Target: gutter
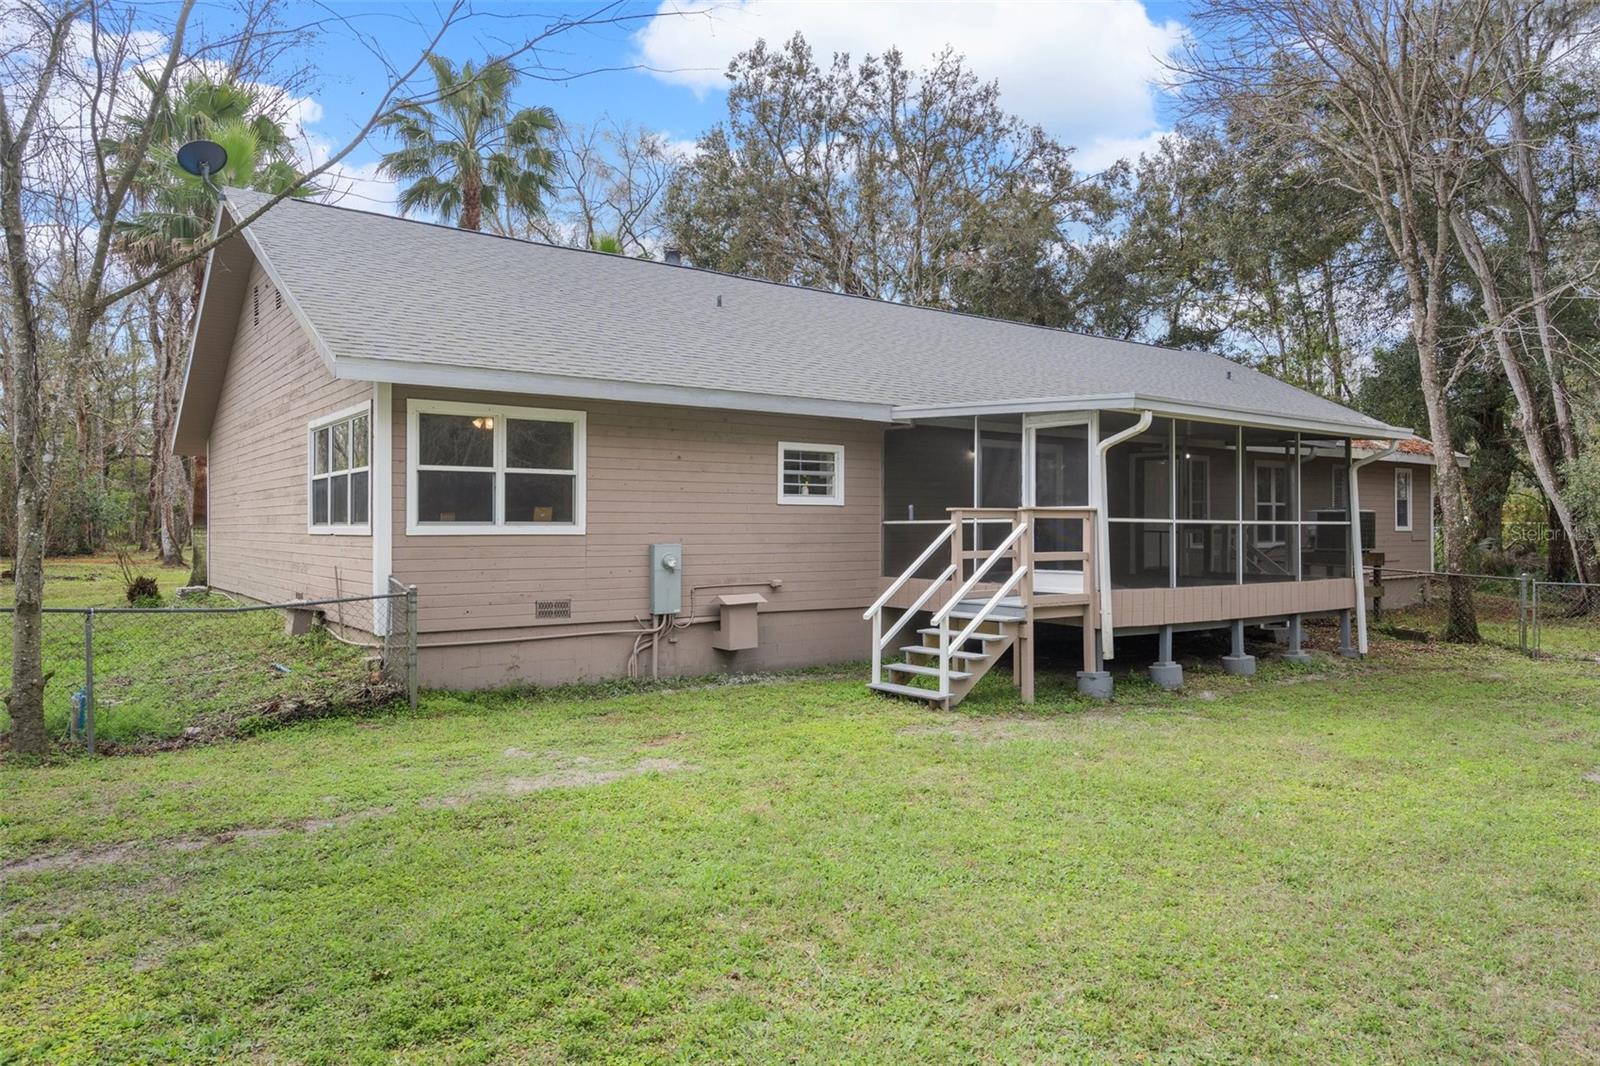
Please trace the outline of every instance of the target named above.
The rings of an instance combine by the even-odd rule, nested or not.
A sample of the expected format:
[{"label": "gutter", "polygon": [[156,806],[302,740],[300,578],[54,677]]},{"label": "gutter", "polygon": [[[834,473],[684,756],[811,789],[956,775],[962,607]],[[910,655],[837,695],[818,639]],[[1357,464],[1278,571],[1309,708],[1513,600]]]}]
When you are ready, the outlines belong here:
[{"label": "gutter", "polygon": [[[1368,650],[1365,595],[1364,565],[1362,558],[1364,547],[1361,540],[1359,486],[1359,472],[1363,467],[1391,456],[1399,449],[1400,440],[1391,440],[1386,448],[1363,458],[1356,460],[1351,464],[1349,477],[1350,481],[1348,497],[1350,501],[1352,537],[1354,551],[1353,566],[1356,588],[1357,649],[1360,655],[1364,657]],[[1432,502],[1430,498],[1429,506],[1431,515]]]},{"label": "gutter", "polygon": [[[1134,425],[1098,443],[1098,470],[1101,493],[1100,505],[1097,509],[1097,522],[1096,578],[1100,593],[1101,656],[1105,659],[1114,658],[1114,626],[1109,565],[1109,521],[1107,511],[1107,457],[1111,448],[1144,432],[1152,424],[1154,412],[1146,408]],[[1097,669],[1100,664],[1085,664],[1085,669]]]}]

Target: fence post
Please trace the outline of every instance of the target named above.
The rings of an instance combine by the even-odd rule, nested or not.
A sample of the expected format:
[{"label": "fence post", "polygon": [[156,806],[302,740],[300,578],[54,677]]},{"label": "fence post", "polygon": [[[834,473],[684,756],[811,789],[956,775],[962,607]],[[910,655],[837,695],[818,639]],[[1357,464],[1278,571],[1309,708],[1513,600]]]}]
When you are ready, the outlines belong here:
[{"label": "fence post", "polygon": [[84,619],[85,707],[85,730],[86,750],[89,755],[94,755],[96,750],[95,702],[94,695],[94,607],[86,608]]},{"label": "fence post", "polygon": [[409,708],[414,711],[417,706],[418,684],[418,626],[417,589],[415,585],[408,585],[406,589],[407,690]]},{"label": "fence post", "polygon": [[1519,649],[1524,655],[1528,655],[1528,616],[1530,607],[1529,596],[1529,573],[1524,571],[1519,574]]}]

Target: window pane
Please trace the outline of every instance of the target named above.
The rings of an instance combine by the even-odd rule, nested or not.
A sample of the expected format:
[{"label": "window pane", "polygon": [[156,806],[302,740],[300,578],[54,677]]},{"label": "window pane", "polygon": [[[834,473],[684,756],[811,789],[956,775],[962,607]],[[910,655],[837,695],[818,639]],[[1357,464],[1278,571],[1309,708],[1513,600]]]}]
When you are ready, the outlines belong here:
[{"label": "window pane", "polygon": [[349,442],[350,424],[346,422],[341,422],[332,426],[332,470],[349,470]]},{"label": "window pane", "polygon": [[330,520],[332,524],[339,525],[346,524],[349,520],[348,496],[349,486],[349,475],[341,474],[329,478],[330,512]]},{"label": "window pane", "polygon": [[352,439],[351,443],[352,457],[352,467],[364,467],[369,465],[369,421],[367,415],[361,415],[352,421]]},{"label": "window pane", "polygon": [[421,523],[448,523],[457,522],[490,523],[494,521],[494,474],[490,472],[471,472],[418,470],[417,475],[417,520]]},{"label": "window pane", "polygon": [[1170,561],[1171,527],[1169,523],[1138,523],[1112,522],[1109,527],[1110,544],[1109,562],[1113,587],[1152,588],[1170,585]]},{"label": "window pane", "polygon": [[1295,553],[1297,542],[1297,527],[1285,525],[1246,525],[1245,530],[1244,563],[1244,579],[1246,583],[1254,583],[1295,580]]},{"label": "window pane", "polygon": [[782,483],[784,496],[797,497],[833,497],[836,481],[836,458],[833,452],[790,449],[784,452]]},{"label": "window pane", "polygon": [[1178,488],[1178,518],[1192,520],[1233,520],[1238,517],[1237,478],[1238,430],[1232,426],[1180,421],[1177,426]]},{"label": "window pane", "polygon": [[326,525],[328,521],[328,513],[327,478],[312,480],[311,487],[311,516],[313,525]]},{"label": "window pane", "polygon": [[314,432],[314,448],[315,460],[314,471],[318,474],[324,474],[328,472],[329,456],[329,429],[325,427]]},{"label": "window pane", "polygon": [[[948,508],[973,506],[974,441],[972,424],[969,418],[964,425],[921,425],[888,431],[884,437],[883,513],[886,520],[945,520]],[[914,551],[903,563],[907,564],[916,557]]]},{"label": "window pane", "polygon": [[[1169,475],[1172,423],[1169,419],[1157,418],[1145,433],[1112,448],[1107,458],[1107,493],[1110,516],[1130,518],[1167,518],[1171,516],[1171,507]],[[1134,417],[1117,412],[1102,413],[1100,435],[1103,440],[1137,423]]]},{"label": "window pane", "polygon": [[1236,583],[1238,571],[1237,549],[1239,526],[1230,524],[1182,525],[1178,526],[1178,586],[1199,586]]},{"label": "window pane", "polygon": [[419,439],[418,452],[420,464],[427,466],[492,467],[494,463],[494,419],[490,416],[453,415],[422,413],[418,420]]},{"label": "window pane", "polygon": [[507,419],[507,467],[527,469],[574,469],[574,425],[570,423]]},{"label": "window pane", "polygon": [[1021,505],[1021,467],[1022,419],[1018,416],[987,416],[979,419],[979,439],[978,462],[979,471],[978,506],[994,508],[1015,508]]},{"label": "window pane", "polygon": [[366,524],[369,517],[369,472],[361,471],[351,475],[350,490],[350,523],[358,525]]},{"label": "window pane", "polygon": [[519,474],[508,473],[506,477],[505,498],[505,523],[573,523],[575,510],[574,499],[576,479],[574,475],[542,474]]},{"label": "window pane", "polygon": [[1349,553],[1351,541],[1351,531],[1348,524],[1334,525],[1308,525],[1301,528],[1302,551],[1301,560],[1303,580],[1350,577]]}]

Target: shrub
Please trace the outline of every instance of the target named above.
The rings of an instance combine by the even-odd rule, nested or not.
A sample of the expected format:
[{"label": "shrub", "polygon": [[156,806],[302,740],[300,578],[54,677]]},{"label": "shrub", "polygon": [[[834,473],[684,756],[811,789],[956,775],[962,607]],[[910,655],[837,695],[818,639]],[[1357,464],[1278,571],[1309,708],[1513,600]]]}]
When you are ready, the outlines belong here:
[{"label": "shrub", "polygon": [[130,558],[126,553],[119,553],[118,562],[125,584],[125,596],[130,605],[143,607],[152,606],[161,606],[164,602],[156,579],[148,575],[134,574]]}]

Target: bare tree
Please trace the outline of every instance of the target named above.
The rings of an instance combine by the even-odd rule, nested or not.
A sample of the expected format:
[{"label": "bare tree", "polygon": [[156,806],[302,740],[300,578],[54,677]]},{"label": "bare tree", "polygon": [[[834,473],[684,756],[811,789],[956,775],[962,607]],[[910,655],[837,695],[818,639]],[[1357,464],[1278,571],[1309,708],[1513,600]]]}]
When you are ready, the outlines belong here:
[{"label": "bare tree", "polygon": [[[1201,32],[1179,69],[1201,106],[1295,148],[1311,174],[1361,195],[1402,273],[1439,482],[1447,570],[1466,572],[1472,527],[1466,485],[1456,462],[1441,356],[1440,333],[1456,250],[1449,220],[1473,174],[1474,161],[1456,131],[1477,121],[1466,112],[1482,104],[1475,96],[1456,91],[1443,74],[1469,84],[1479,78],[1496,49],[1486,5],[1430,0],[1209,0],[1196,19]],[[1463,577],[1451,577],[1445,639],[1476,642],[1478,631],[1470,583]]]},{"label": "bare tree", "polygon": [[575,247],[599,248],[614,240],[617,251],[634,256],[654,254],[664,240],[660,211],[662,197],[681,161],[664,136],[634,125],[605,118],[593,125],[563,124],[558,141],[557,197],[546,217],[531,223],[532,232],[546,240]]}]

